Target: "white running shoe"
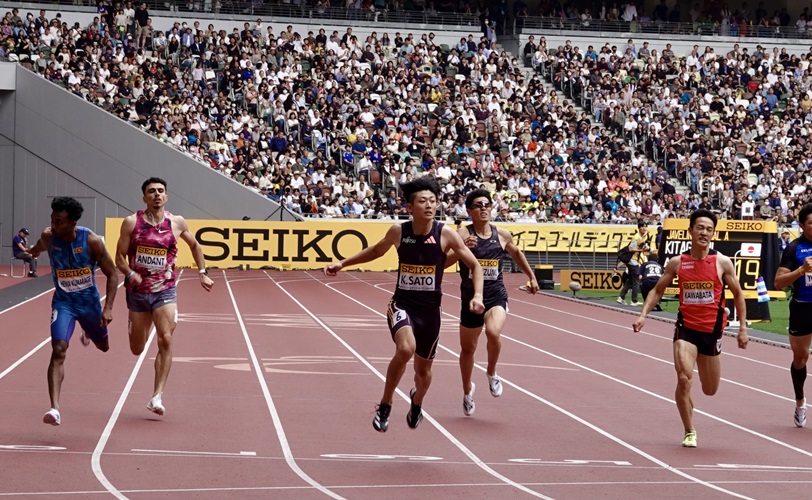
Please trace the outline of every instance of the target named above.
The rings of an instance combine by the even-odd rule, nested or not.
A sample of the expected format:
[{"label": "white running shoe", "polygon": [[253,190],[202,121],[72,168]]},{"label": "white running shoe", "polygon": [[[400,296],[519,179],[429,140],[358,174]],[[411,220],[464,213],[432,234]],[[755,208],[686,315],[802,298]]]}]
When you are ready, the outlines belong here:
[{"label": "white running shoe", "polygon": [[43,417],[43,423],[55,426],[59,426],[61,423],[61,416],[60,411],[52,407]]},{"label": "white running shoe", "polygon": [[463,400],[463,408],[465,416],[472,416],[475,411],[475,405],[474,398],[475,386],[472,382],[470,394],[465,394]]},{"label": "white running shoe", "polygon": [[87,346],[91,344],[91,340],[83,328],[80,336],[80,340],[83,346]]},{"label": "white running shoe", "polygon": [[794,414],[794,422],[796,426],[800,428],[805,426],[806,420],[807,411],[806,404],[806,399],[804,399],[802,406],[798,407],[796,406]]},{"label": "white running shoe", "polygon": [[637,307],[639,306],[642,306],[642,303],[640,302],[638,302],[634,301],[636,302],[632,302],[628,305]]},{"label": "white running shoe", "polygon": [[160,416],[164,416],[165,412],[165,408],[162,403],[162,398],[160,394],[155,396],[148,402],[147,407],[148,410]]},{"label": "white running shoe", "polygon": [[493,376],[488,375],[488,379],[490,391],[493,397],[497,397],[501,396],[503,389],[500,377],[497,374]]},{"label": "white running shoe", "polygon": [[616,300],[617,303],[625,306],[626,305],[625,300],[619,297]]}]

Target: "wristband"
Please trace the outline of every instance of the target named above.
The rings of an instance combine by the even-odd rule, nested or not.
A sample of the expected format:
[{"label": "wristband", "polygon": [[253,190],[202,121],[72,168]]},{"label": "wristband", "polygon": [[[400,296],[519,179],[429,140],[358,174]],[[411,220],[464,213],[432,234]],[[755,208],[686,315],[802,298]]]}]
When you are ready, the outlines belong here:
[{"label": "wristband", "polygon": [[129,280],[131,276],[135,274],[135,272],[136,271],[132,270],[126,275],[125,280]]},{"label": "wristband", "polygon": [[203,274],[208,275],[208,270],[205,268],[203,268],[199,270],[199,274]]}]

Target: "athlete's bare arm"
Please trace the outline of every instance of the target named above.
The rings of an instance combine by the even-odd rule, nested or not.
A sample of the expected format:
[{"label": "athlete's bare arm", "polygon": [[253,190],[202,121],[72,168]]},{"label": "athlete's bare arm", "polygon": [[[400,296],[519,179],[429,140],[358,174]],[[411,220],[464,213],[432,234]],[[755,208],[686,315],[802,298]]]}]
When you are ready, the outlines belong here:
[{"label": "athlete's bare arm", "polygon": [[732,293],[738,319],[740,324],[737,339],[739,348],[745,349],[748,343],[748,339],[746,321],[746,305],[744,296],[732,262],[726,255],[717,254],[717,260],[722,271],[722,279]]},{"label": "athlete's bare arm", "polygon": [[513,236],[511,232],[498,226],[497,229],[500,241],[505,249],[513,260],[528,277],[530,280],[530,284],[527,288],[527,292],[534,294],[540,289],[534,273],[527,260],[524,254],[513,241]]},{"label": "athlete's bare arm", "polygon": [[471,311],[478,315],[484,312],[483,295],[483,275],[481,267],[478,261],[459,234],[448,226],[443,226],[441,236],[442,244],[445,248],[444,251],[450,250],[459,256],[459,259],[472,271],[471,275],[474,289],[474,296],[469,305]]},{"label": "athlete's bare arm", "polygon": [[[171,221],[175,229],[180,232],[179,236],[189,247],[196,265],[199,270],[205,270],[205,258],[201,246],[189,229],[188,224],[182,216],[172,215]],[[201,286],[207,291],[210,291],[213,285],[213,282],[206,273],[199,273]]]},{"label": "athlete's bare arm", "polygon": [[91,232],[88,238],[89,249],[91,259],[96,262],[106,277],[106,297],[100,321],[101,327],[105,327],[113,321],[112,311],[119,283],[119,278],[116,267],[103,242],[96,234]]},{"label": "athlete's bare arm", "polygon": [[132,233],[135,227],[136,221],[136,215],[132,214],[124,219],[121,225],[119,239],[116,247],[115,264],[119,271],[124,274],[127,286],[133,287],[138,286],[141,282],[141,276],[130,268],[128,260],[128,254],[131,241]]},{"label": "athlete's bare arm", "polygon": [[[477,238],[475,234],[471,234],[468,229],[468,226],[462,226],[456,231],[463,240],[468,248],[475,248],[477,243]],[[451,267],[459,261],[459,255],[454,251],[450,249],[446,252],[447,256],[445,265],[445,269]]]},{"label": "athlete's bare arm", "polygon": [[774,285],[776,289],[783,289],[795,282],[799,278],[805,274],[812,273],[812,257],[806,257],[802,265],[793,271],[784,267],[778,267],[774,280]]},{"label": "athlete's bare arm", "polygon": [[647,315],[659,302],[663,295],[668,285],[670,285],[676,277],[679,269],[680,259],[676,257],[669,260],[663,273],[654,288],[649,294],[643,306],[641,313],[632,325],[634,332],[638,332],[642,330]]},{"label": "athlete's bare arm", "polygon": [[36,258],[43,252],[47,251],[50,246],[51,238],[51,229],[52,228],[48,227],[43,230],[39,239],[33,246],[28,249],[29,254],[33,257]]},{"label": "athlete's bare arm", "polygon": [[369,262],[377,259],[383,256],[392,246],[396,247],[400,244],[401,232],[401,224],[393,224],[388,230],[384,237],[375,244],[364,249],[354,255],[339,262],[327,265],[324,269],[324,273],[328,276],[334,276],[345,267]]}]

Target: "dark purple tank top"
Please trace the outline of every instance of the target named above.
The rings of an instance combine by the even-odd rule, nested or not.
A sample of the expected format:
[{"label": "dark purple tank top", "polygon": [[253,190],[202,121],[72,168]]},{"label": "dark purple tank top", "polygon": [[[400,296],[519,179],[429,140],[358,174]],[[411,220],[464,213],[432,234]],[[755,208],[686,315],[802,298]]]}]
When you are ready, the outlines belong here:
[{"label": "dark purple tank top", "polygon": [[441,234],[444,224],[433,221],[430,232],[425,235],[414,235],[412,220],[402,224],[402,231],[401,240],[398,250],[399,265],[397,285],[394,295],[397,305],[421,307],[425,306],[440,307],[442,297],[441,284],[446,258],[441,246]]}]

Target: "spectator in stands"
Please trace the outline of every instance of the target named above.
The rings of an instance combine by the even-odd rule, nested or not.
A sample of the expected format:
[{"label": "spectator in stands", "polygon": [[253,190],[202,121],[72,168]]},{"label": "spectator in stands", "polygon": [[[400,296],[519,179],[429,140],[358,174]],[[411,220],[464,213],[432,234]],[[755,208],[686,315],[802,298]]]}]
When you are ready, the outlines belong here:
[{"label": "spectator in stands", "polygon": [[12,243],[13,257],[23,261],[29,265],[29,271],[27,276],[33,278],[37,277],[36,271],[37,269],[37,259],[30,254],[27,237],[30,233],[27,228],[21,228],[13,238]]}]

